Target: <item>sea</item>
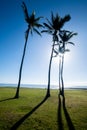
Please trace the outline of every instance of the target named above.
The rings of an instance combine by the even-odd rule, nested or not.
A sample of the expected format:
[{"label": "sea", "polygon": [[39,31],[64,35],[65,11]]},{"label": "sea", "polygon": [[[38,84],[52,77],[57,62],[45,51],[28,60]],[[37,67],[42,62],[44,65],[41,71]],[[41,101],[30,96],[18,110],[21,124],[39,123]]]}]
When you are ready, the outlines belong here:
[{"label": "sea", "polygon": [[[47,85],[37,84],[21,84],[20,86],[24,88],[37,88],[46,89],[47,87]],[[63,88],[68,89],[82,89],[87,90],[87,86],[66,86]],[[0,83],[0,87],[17,87],[17,84],[5,83]],[[58,85],[51,85],[50,88],[53,89],[59,89]]]}]

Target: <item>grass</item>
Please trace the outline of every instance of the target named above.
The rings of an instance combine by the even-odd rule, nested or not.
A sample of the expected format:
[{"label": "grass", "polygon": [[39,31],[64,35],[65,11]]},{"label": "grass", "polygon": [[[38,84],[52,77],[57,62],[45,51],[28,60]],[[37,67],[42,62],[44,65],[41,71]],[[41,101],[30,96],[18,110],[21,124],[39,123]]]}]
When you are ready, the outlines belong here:
[{"label": "grass", "polygon": [[[46,89],[37,89],[21,88],[20,91],[20,98],[18,99],[11,99],[15,94],[16,89],[14,88],[9,87],[7,88],[0,87],[0,130],[43,130],[69,130],[67,129],[74,130],[87,130],[87,90],[65,90],[65,107],[63,107],[62,101],[62,97],[61,100],[59,103],[58,92],[57,90],[51,90],[51,97],[44,101],[43,100],[45,96],[46,92]],[[40,105],[39,103],[42,101],[43,101]],[[9,100],[4,100],[7,99]]]}]

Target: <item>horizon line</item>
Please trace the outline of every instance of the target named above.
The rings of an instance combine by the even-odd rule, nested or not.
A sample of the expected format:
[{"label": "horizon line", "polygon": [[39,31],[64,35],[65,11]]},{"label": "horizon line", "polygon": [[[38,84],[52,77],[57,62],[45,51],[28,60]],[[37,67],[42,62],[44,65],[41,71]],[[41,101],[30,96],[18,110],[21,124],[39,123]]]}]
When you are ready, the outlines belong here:
[{"label": "horizon line", "polygon": [[[66,82],[64,86],[67,87],[83,87],[81,86],[85,87],[83,86],[87,87],[87,83],[75,83],[77,84],[73,83],[67,83],[66,85]],[[37,83],[36,84],[32,83],[21,83],[20,87],[21,85],[21,87],[24,86],[22,87],[26,86],[24,87],[29,86],[31,85],[32,86],[41,86],[39,85],[43,86],[47,86],[47,84],[43,84]],[[1,85],[5,86],[6,84],[6,86],[11,85],[9,86],[14,85],[15,85],[16,87],[17,83],[0,83],[0,87]],[[54,84],[50,84],[51,87],[54,86],[56,87],[60,85]]]}]

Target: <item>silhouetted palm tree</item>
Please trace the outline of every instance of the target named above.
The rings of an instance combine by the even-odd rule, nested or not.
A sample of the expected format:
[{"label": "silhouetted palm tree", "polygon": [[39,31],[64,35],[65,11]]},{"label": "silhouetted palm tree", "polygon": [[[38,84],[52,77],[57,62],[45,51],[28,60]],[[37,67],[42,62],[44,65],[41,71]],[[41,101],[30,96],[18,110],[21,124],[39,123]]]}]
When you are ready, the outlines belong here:
[{"label": "silhouetted palm tree", "polygon": [[29,34],[30,31],[31,35],[33,31],[34,31],[41,36],[41,33],[36,29],[42,27],[42,26],[43,25],[39,24],[39,20],[43,17],[40,17],[36,18],[35,16],[35,12],[34,12],[29,16],[27,8],[25,3],[23,1],[22,6],[25,16],[25,21],[27,22],[28,26],[28,28],[25,33],[25,42],[23,52],[21,63],[19,73],[19,78],[18,82],[17,89],[16,93],[15,98],[19,98],[19,91],[21,79],[22,71],[23,64],[26,50],[27,43]]},{"label": "silhouetted palm tree", "polygon": [[44,30],[41,32],[45,32],[52,35],[53,42],[51,54],[50,59],[49,65],[48,76],[48,85],[46,97],[50,97],[50,79],[51,67],[52,61],[53,53],[55,49],[54,48],[55,45],[60,44],[58,43],[59,41],[58,34],[60,30],[63,26],[65,22],[69,21],[71,17],[69,16],[71,15],[67,15],[63,18],[61,18],[57,13],[55,17],[52,12],[51,14],[51,20],[50,22],[47,18],[46,21],[47,19],[47,23],[44,23],[44,25],[47,29],[48,30]]},{"label": "silhouetted palm tree", "polygon": [[60,30],[59,35],[61,39],[59,46],[59,51],[58,49],[59,57],[59,85],[60,95],[64,96],[64,87],[63,74],[63,68],[64,60],[64,56],[65,52],[71,51],[68,49],[66,49],[67,44],[71,44],[74,45],[74,43],[69,41],[74,35],[77,35],[77,33],[74,33],[69,31],[63,30],[64,31],[61,31]]}]

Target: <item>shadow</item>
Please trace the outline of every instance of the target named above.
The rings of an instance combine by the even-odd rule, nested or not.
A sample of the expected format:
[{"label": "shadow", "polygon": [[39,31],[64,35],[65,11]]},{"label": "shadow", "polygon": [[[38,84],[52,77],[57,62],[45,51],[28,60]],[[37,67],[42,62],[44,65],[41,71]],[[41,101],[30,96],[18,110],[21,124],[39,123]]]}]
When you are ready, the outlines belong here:
[{"label": "shadow", "polygon": [[70,130],[75,130],[75,128],[69,115],[66,108],[65,101],[65,97],[63,97],[63,108],[65,116],[69,129]]},{"label": "shadow", "polygon": [[58,97],[59,100],[58,101],[59,106],[58,104],[58,130],[64,130],[63,127],[62,114],[61,109],[62,111],[61,104],[62,106],[61,102],[61,98],[59,94]]},{"label": "shadow", "polygon": [[62,115],[62,111],[61,113],[63,107],[64,114],[67,122],[68,128],[70,130],[75,130],[75,128],[70,117],[66,108],[65,101],[65,97],[63,96],[58,95],[60,96],[58,96],[59,100],[58,111],[58,130],[64,130],[63,126]]},{"label": "shadow", "polygon": [[24,121],[36,111],[48,98],[45,97],[42,101],[29,112],[26,114],[18,121],[12,126],[10,130],[16,130]]},{"label": "shadow", "polygon": [[1,102],[2,102],[10,100],[15,99],[14,96],[13,98],[9,98],[1,100],[0,101]]}]

